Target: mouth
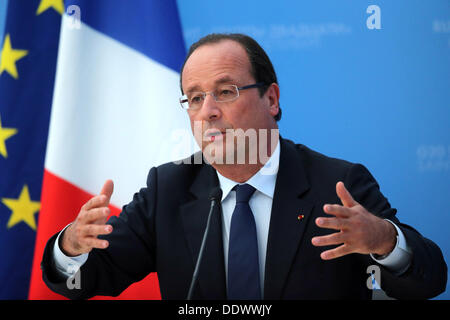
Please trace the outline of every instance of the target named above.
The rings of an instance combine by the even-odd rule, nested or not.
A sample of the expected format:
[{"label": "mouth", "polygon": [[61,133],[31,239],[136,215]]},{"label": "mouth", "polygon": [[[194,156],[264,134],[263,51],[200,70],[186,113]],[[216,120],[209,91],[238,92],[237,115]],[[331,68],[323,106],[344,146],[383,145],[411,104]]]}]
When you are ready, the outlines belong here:
[{"label": "mouth", "polygon": [[224,137],[225,132],[220,130],[216,128],[210,128],[212,129],[207,129],[204,133],[204,138],[206,141],[213,142],[219,140],[223,140],[223,135]]}]

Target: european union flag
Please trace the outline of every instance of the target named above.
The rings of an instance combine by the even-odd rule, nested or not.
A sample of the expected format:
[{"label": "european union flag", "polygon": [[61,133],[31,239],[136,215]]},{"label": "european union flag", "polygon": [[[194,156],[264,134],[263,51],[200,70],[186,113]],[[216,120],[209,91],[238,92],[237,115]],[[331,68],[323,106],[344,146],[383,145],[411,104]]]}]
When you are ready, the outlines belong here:
[{"label": "european union flag", "polygon": [[16,0],[8,2],[5,29],[3,41],[0,45],[1,54],[0,59],[0,266],[0,299],[27,299],[31,272],[38,217],[46,146],[55,75],[61,18],[64,8],[63,0]]}]

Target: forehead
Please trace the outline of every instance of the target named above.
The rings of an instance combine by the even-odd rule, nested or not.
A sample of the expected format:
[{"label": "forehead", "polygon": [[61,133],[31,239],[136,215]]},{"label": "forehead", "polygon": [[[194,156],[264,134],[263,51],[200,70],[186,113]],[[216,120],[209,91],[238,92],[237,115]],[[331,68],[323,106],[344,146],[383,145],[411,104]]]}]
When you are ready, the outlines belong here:
[{"label": "forehead", "polygon": [[235,84],[240,85],[245,84],[249,81],[254,80],[250,72],[251,66],[245,49],[237,42],[230,40],[224,40],[217,43],[204,45],[196,49],[187,60],[182,73],[182,81],[183,91],[187,92],[200,89],[204,90],[208,90],[216,83],[228,79]]}]

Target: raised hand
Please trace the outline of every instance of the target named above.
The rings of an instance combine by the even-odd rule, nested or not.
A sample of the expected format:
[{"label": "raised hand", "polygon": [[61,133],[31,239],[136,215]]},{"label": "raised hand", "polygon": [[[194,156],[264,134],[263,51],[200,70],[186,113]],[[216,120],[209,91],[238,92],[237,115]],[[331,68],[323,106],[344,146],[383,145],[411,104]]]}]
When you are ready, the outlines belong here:
[{"label": "raised hand", "polygon": [[83,205],[75,221],[64,231],[61,242],[62,251],[67,255],[72,256],[76,256],[81,254],[90,252],[94,248],[102,249],[107,248],[109,244],[107,240],[101,240],[96,237],[99,235],[104,235],[112,232],[112,225],[106,225],[106,220],[110,213],[110,209],[108,207],[114,186],[112,180],[107,180],[104,185],[99,195],[92,198]]},{"label": "raised hand", "polygon": [[321,259],[328,260],[336,258],[352,253],[371,254],[385,255],[389,253],[394,249],[396,242],[396,231],[394,226],[390,223],[372,214],[357,202],[353,198],[345,187],[343,182],[338,182],[336,186],[336,192],[343,205],[333,204],[325,204],[323,209],[325,213],[335,216],[330,218],[322,217],[317,218],[315,222],[321,228],[333,229],[340,231],[329,235],[312,238],[312,244],[316,246],[320,246],[341,245],[335,248],[325,251],[321,253]]}]

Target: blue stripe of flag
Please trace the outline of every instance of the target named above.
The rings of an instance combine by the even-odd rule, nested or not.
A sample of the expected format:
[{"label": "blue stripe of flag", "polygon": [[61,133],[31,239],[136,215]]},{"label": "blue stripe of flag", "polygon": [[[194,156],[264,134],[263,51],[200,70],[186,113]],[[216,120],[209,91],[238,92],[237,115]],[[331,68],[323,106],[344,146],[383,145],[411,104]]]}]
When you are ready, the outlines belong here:
[{"label": "blue stripe of flag", "polygon": [[79,6],[81,15],[81,20],[88,25],[97,30],[146,55],[152,59],[168,67],[177,72],[180,71],[186,53],[176,1],[174,0],[160,0],[156,1],[142,0],[127,1],[123,0],[70,0],[66,2],[66,7],[73,5]]}]

